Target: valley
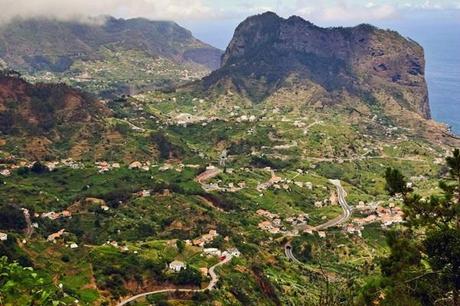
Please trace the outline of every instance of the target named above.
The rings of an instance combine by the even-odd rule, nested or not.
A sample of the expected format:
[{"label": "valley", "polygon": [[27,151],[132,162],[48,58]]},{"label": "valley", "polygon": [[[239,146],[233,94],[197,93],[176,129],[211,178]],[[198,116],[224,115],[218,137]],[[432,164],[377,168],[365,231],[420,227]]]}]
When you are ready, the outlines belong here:
[{"label": "valley", "polygon": [[[389,273],[380,263],[394,254],[391,233],[406,231],[408,204],[406,186],[426,201],[444,191],[438,182],[450,173],[444,161],[460,143],[446,127],[431,120],[423,73],[423,53],[419,45],[392,32],[363,25],[353,28],[322,29],[298,17],[283,18],[267,13],[249,18],[238,27],[220,65],[212,65],[221,53],[170,23],[109,19],[105,26],[90,26],[101,38],[84,35],[88,26],[32,21],[88,40],[80,48],[87,51],[62,71],[51,71],[48,59],[46,68],[18,59],[18,53],[0,53],[1,57],[17,64],[21,75],[6,69],[0,79],[0,258],[0,273],[5,273],[15,285],[0,282],[0,305],[372,305],[389,305],[393,291],[372,286]],[[114,31],[129,32],[125,38],[132,40],[142,34],[158,35],[146,40],[150,47],[127,48],[109,34]],[[389,193],[388,169],[400,169],[408,181],[399,192]],[[153,43],[167,30],[182,36],[157,48]],[[29,23],[12,29],[31,32]],[[343,52],[327,44],[344,43]],[[40,44],[46,37],[33,44],[41,53]],[[13,30],[2,30],[1,39]],[[321,55],[324,46],[333,51]],[[174,56],[164,53],[167,45]],[[302,35],[316,38],[308,42]]]}]

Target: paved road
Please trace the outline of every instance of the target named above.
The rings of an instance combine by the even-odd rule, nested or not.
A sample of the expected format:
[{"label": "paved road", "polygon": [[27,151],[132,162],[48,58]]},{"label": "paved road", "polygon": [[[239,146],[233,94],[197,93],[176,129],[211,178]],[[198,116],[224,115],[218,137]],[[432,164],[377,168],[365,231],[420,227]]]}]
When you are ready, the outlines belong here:
[{"label": "paved road", "polygon": [[287,242],[285,246],[285,255],[291,260],[296,263],[301,264],[301,262],[293,255],[292,250],[292,246],[290,242]]},{"label": "paved road", "polygon": [[153,291],[140,294],[129,298],[119,303],[117,306],[122,306],[141,298],[156,294],[162,293],[175,292],[203,292],[206,290],[213,290],[217,284],[219,280],[219,278],[215,271],[216,268],[229,262],[232,258],[232,256],[228,256],[226,259],[218,263],[210,268],[208,272],[211,278],[211,280],[209,284],[206,288],[202,289],[176,289],[176,288]]},{"label": "paved road", "polygon": [[[316,231],[325,230],[342,224],[348,221],[352,214],[352,208],[347,204],[346,199],[347,194],[342,186],[340,180],[329,180],[337,189],[339,203],[343,210],[342,215],[338,217],[328,221],[326,223],[316,226],[312,230]],[[290,242],[289,242],[284,245],[284,250],[287,257],[294,262],[301,264],[301,263],[293,254],[292,250],[292,246]]]},{"label": "paved road", "polygon": [[348,204],[345,199],[347,195],[346,192],[341,185],[341,182],[338,180],[330,180],[331,183],[337,188],[338,200],[341,207],[343,211],[342,215],[316,227],[315,226],[315,230],[320,231],[318,230],[323,230],[340,225],[348,221],[350,218],[352,214],[352,209]]}]

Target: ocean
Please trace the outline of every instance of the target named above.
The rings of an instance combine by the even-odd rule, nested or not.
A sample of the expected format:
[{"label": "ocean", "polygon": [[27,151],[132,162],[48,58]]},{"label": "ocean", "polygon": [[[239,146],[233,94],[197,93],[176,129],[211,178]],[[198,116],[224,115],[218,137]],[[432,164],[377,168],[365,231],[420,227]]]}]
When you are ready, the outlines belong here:
[{"label": "ocean", "polygon": [[395,25],[393,28],[402,34],[413,39],[422,45],[425,51],[426,69],[426,79],[428,84],[430,104],[431,108],[432,116],[434,120],[448,124],[457,135],[460,135],[460,26],[457,24],[424,24],[419,24],[412,26]]}]

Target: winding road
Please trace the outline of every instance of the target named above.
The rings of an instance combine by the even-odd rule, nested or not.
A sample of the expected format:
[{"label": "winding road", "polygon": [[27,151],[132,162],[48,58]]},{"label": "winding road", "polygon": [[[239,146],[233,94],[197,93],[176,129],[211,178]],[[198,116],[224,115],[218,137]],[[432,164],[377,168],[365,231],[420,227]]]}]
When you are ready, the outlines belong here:
[{"label": "winding road", "polygon": [[136,295],[125,300],[116,305],[118,306],[122,306],[141,298],[156,294],[162,293],[175,292],[203,292],[207,290],[213,290],[217,284],[219,280],[219,278],[215,271],[216,268],[227,263],[233,258],[230,254],[227,258],[222,261],[211,267],[208,272],[211,278],[211,280],[207,287],[203,289],[179,289],[175,288],[158,290],[144,293]]},{"label": "winding road", "polygon": [[[337,188],[338,200],[340,205],[343,211],[341,215],[323,224],[316,226],[312,230],[316,231],[325,230],[342,224],[348,221],[352,214],[352,207],[350,207],[346,200],[347,193],[342,186],[340,180],[328,180]],[[293,255],[291,242],[287,242],[284,247],[285,255],[291,260],[296,263],[301,264],[301,262]]]},{"label": "winding road", "polygon": [[285,254],[289,259],[298,264],[302,264],[293,254],[292,250],[292,246],[290,242],[289,242],[285,244]]},{"label": "winding road", "polygon": [[348,204],[345,199],[347,195],[346,191],[344,189],[341,185],[341,182],[338,180],[330,180],[331,183],[336,187],[338,196],[338,200],[341,207],[343,211],[342,215],[327,222],[323,224],[317,226],[313,229],[318,231],[323,230],[340,225],[348,221],[350,218],[352,214],[352,209]]}]

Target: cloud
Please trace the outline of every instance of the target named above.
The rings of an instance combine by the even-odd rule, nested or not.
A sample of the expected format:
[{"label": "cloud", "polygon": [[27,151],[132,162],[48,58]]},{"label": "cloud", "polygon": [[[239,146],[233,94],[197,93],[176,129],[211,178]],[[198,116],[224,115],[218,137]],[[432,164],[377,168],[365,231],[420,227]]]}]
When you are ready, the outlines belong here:
[{"label": "cloud", "polygon": [[295,14],[317,22],[370,22],[395,18],[402,12],[416,9],[431,10],[450,8],[460,9],[460,5],[457,0],[338,0],[221,0],[217,1],[213,0],[0,0],[1,13],[0,22],[8,21],[17,16],[26,17],[49,17],[66,20],[72,19],[89,20],[87,16],[111,15],[117,17],[144,17],[159,20],[172,20],[183,22],[205,21],[226,19],[241,20],[248,16],[269,10],[274,11],[285,17]]},{"label": "cloud", "polygon": [[391,19],[399,16],[397,8],[389,4],[383,4],[379,5],[374,2],[368,2],[362,5],[351,4],[345,1],[339,1],[329,5],[311,5],[311,1],[303,0],[298,0],[294,9],[294,13],[303,17],[316,21],[323,21],[327,22],[334,21],[357,22],[366,22],[380,20]]},{"label": "cloud", "polygon": [[80,19],[84,17],[90,16],[111,15],[119,17],[145,17],[160,20],[191,20],[207,18],[216,18],[219,12],[205,4],[203,0],[0,0],[0,6],[2,9],[0,16],[0,20],[5,22],[17,17],[48,17],[66,20],[73,19]]}]

